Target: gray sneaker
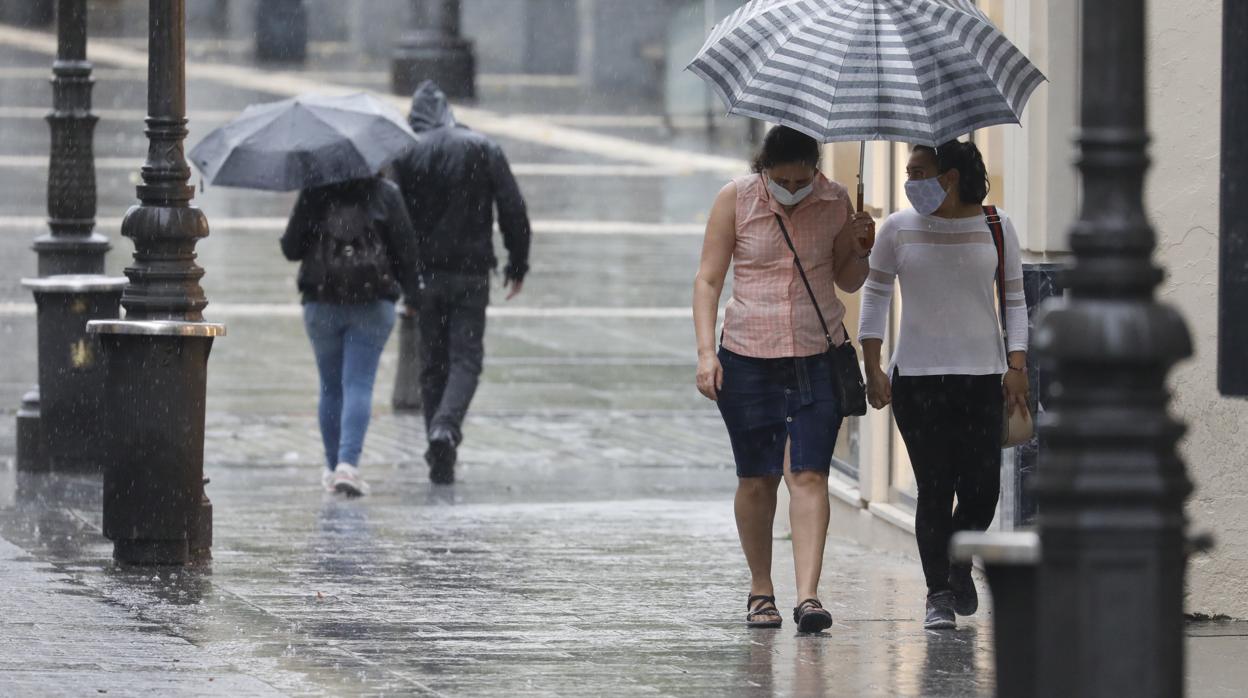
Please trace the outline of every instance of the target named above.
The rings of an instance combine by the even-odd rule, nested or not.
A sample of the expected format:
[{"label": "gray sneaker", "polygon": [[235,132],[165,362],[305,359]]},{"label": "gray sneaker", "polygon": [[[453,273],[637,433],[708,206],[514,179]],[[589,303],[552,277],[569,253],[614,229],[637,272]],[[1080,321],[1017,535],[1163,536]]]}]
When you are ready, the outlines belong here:
[{"label": "gray sneaker", "polygon": [[972,575],[971,565],[967,564],[951,565],[948,581],[954,595],[954,608],[958,616],[972,616],[978,609],[978,594]]},{"label": "gray sneaker", "polygon": [[370,488],[360,476],[359,469],[355,466],[345,463],[339,463],[335,469],[332,482],[336,492],[351,497],[359,497],[368,493]]},{"label": "gray sneaker", "polygon": [[956,618],[954,608],[954,595],[952,591],[941,591],[928,595],[926,605],[926,615],[924,623],[924,629],[952,629],[956,627]]}]

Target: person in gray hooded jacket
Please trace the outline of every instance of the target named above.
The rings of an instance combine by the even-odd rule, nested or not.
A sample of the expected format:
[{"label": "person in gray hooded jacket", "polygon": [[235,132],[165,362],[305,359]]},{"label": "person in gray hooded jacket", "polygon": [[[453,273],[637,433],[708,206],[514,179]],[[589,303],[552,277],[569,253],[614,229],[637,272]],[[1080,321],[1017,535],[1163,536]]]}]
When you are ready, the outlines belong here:
[{"label": "person in gray hooded jacket", "polygon": [[509,289],[508,301],[521,292],[528,269],[531,231],[526,205],[502,149],[487,137],[457,123],[443,91],[430,80],[416,88],[408,121],[422,140],[392,166],[419,238],[425,286],[418,312],[422,359],[421,388],[429,447],[425,454],[433,483],[453,483],[458,446],[463,440],[462,424],[476,390],[483,363],[483,339],[491,273],[499,266],[493,243],[495,212],[509,258],[504,270],[504,287]]}]

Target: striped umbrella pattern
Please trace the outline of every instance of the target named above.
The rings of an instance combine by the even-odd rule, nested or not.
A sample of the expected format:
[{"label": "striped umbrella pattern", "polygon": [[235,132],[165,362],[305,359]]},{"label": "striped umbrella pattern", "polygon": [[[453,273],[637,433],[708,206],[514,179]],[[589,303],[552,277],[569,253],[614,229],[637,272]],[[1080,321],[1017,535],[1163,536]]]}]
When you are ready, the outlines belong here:
[{"label": "striped umbrella pattern", "polygon": [[717,25],[688,69],[710,83],[729,107],[729,112],[786,125],[824,142],[886,140],[935,146],[980,128],[1019,121],[1026,102],[1045,77],[991,22],[970,0],[752,0]]}]

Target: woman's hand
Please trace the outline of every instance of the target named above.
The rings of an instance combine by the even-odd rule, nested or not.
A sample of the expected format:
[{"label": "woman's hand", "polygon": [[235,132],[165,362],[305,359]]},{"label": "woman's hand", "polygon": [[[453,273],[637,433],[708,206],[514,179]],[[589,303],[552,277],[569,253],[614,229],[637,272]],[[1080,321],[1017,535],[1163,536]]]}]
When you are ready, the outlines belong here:
[{"label": "woman's hand", "polygon": [[863,212],[856,212],[851,217],[846,225],[853,241],[855,255],[859,258],[865,257],[873,248],[875,241],[875,221],[869,213]]},{"label": "woman's hand", "polygon": [[723,384],[723,368],[718,358],[714,353],[699,356],[696,378],[697,388],[704,396],[713,401],[717,401]]},{"label": "woman's hand", "polygon": [[891,382],[888,376],[879,366],[867,366],[867,395],[869,404],[876,409],[882,409],[891,403]]},{"label": "woman's hand", "polygon": [[1010,369],[1006,371],[1002,384],[1004,397],[1009,415],[1014,415],[1017,409],[1029,410],[1029,384],[1027,372]]}]

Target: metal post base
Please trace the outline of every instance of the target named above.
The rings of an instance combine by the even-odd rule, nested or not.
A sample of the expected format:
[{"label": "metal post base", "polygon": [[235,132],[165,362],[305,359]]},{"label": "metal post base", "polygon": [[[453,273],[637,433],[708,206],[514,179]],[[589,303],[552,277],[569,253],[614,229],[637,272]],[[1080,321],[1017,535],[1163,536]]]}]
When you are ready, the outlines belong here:
[{"label": "metal post base", "polygon": [[37,386],[24,395],[16,417],[16,465],[19,472],[41,472],[48,469],[42,453],[40,394]]},{"label": "metal post base", "polygon": [[212,510],[204,506],[203,456],[207,361],[214,337],[224,334],[224,326],[197,322],[150,321],[95,321],[88,328],[99,336],[107,362],[107,391],[115,402],[109,414],[111,439],[103,481],[103,533],[115,543],[114,558],[120,563],[136,565],[183,564],[193,561],[192,547],[202,556],[211,545],[211,522],[200,520]]},{"label": "metal post base", "polygon": [[993,631],[997,680],[996,695],[1014,698],[1031,698],[1037,695],[1037,581],[1040,544],[1038,536],[1031,532],[999,533],[967,533],[956,533],[951,544],[951,558],[968,563],[977,557],[983,562],[992,596],[993,614]]},{"label": "metal post base", "polygon": [[191,560],[188,543],[185,539],[165,541],[149,540],[114,539],[114,560],[125,565],[142,566],[179,566],[188,564]]},{"label": "metal post base", "polygon": [[392,92],[399,95],[412,95],[420,83],[426,80],[434,80],[450,99],[476,99],[475,80],[476,63],[472,43],[463,39],[430,33],[422,33],[404,38],[396,50],[392,62]]},{"label": "metal post base", "polygon": [[399,355],[397,371],[392,396],[392,406],[395,412],[406,413],[418,413],[424,408],[420,386],[420,376],[422,369],[420,350],[420,336],[417,318],[399,315]]},{"label": "metal post base", "polygon": [[202,492],[199,506],[194,524],[191,529],[188,544],[189,552],[192,562],[203,562],[211,560],[211,549],[213,541],[213,506],[206,493],[206,488],[210,481],[206,476],[202,481]]}]

